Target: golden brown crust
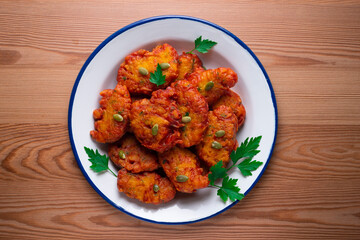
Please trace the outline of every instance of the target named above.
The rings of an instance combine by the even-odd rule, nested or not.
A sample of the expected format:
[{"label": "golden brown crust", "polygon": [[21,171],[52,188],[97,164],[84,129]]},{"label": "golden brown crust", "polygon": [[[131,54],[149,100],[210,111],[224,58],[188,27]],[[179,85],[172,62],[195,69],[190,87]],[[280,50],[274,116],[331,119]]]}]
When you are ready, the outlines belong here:
[{"label": "golden brown crust", "polygon": [[240,128],[243,124],[245,120],[246,113],[245,108],[239,95],[233,91],[229,89],[228,89],[221,97],[218,101],[217,100],[213,106],[212,104],[212,108],[215,109],[222,105],[228,106],[232,109],[238,120],[238,128]]},{"label": "golden brown crust", "polygon": [[181,130],[181,135],[182,141],[179,145],[183,147],[188,147],[199,144],[202,139],[208,123],[208,105],[205,99],[197,90],[192,84],[185,80],[180,80],[173,83],[168,89],[172,88],[176,95],[176,102],[182,116],[187,116],[191,118],[191,122],[185,123]]},{"label": "golden brown crust", "polygon": [[114,164],[120,167],[124,167],[128,171],[133,173],[137,173],[147,171],[154,171],[160,167],[157,157],[156,153],[142,146],[141,145],[134,136],[130,134],[126,134],[126,135],[122,137],[120,141],[110,145],[108,151],[109,157]]},{"label": "golden brown crust", "polygon": [[[101,92],[102,99],[100,101],[100,108],[93,111],[93,115],[95,122],[95,130],[90,131],[90,135],[97,141],[103,143],[110,143],[114,142],[118,140],[124,135],[126,131],[128,126],[131,103],[130,95],[126,87],[122,85],[118,83],[114,90],[107,89]],[[113,116],[115,114],[119,114],[123,117],[123,121],[121,122],[116,121]]]},{"label": "golden brown crust", "polygon": [[186,79],[189,75],[198,69],[203,69],[203,65],[202,62],[199,57],[195,54],[187,53],[183,52],[178,58],[179,70],[179,74],[177,79],[182,80],[182,79]]},{"label": "golden brown crust", "polygon": [[[165,88],[171,84],[178,76],[178,66],[177,59],[178,55],[176,50],[170,45],[165,43],[154,48],[152,52],[143,49],[126,56],[125,60],[120,66],[118,72],[117,81],[122,84],[127,86],[128,89],[131,94],[144,94],[149,95],[156,90]],[[165,83],[159,86],[150,82],[150,73],[156,72],[155,71],[158,63],[169,63],[171,66],[167,69],[161,71],[166,76]],[[147,69],[149,73],[145,76],[139,73],[139,66]]]},{"label": "golden brown crust", "polygon": [[[178,191],[188,193],[194,192],[198,189],[207,187],[209,184],[208,176],[204,174],[203,169],[199,166],[199,161],[196,155],[189,150],[183,148],[175,147],[170,150],[159,155],[159,161],[165,172]],[[188,179],[184,182],[178,182],[177,177],[181,175],[186,176]]]},{"label": "golden brown crust", "polygon": [[[123,168],[118,172],[117,185],[119,192],[124,192],[128,197],[137,199],[142,202],[147,203],[156,204],[165,203],[171,200],[175,197],[176,192],[175,188],[168,178],[162,177],[158,174],[154,172],[145,172],[137,174],[129,173]],[[158,190],[156,193],[154,190],[154,185],[158,185]]]},{"label": "golden brown crust", "polygon": [[[157,151],[162,152],[168,150],[176,144],[185,147],[189,147],[198,144],[202,138],[207,126],[208,112],[208,106],[204,98],[188,81],[181,80],[173,83],[171,86],[164,90],[160,90],[153,92],[150,100],[151,101],[133,104],[132,111],[135,113],[131,115],[131,128],[136,130],[135,134],[141,143],[145,146]],[[145,136],[143,126],[147,124],[143,121],[153,122],[148,127],[148,133],[150,133],[150,127],[153,127],[156,122],[160,129],[160,122],[162,129],[169,130],[161,132],[159,136]],[[181,141],[173,138],[169,138],[173,142],[168,142],[166,147],[162,142],[169,133],[173,133],[173,136],[180,134]],[[182,117],[185,116],[191,117],[191,121],[187,123],[182,123]],[[152,113],[146,112],[141,105],[149,107],[153,109]],[[169,124],[158,119],[156,120],[156,116],[162,117],[168,120]],[[135,111],[140,114],[136,116]],[[150,146],[148,142],[152,142]]]},{"label": "golden brown crust", "polygon": [[[231,108],[223,105],[222,105],[213,111],[209,111],[209,125],[205,134],[203,140],[200,144],[196,146],[197,153],[199,158],[205,162],[210,167],[214,165],[219,161],[223,161],[225,167],[227,165],[230,159],[230,153],[236,149],[237,145],[236,134],[238,121],[236,117]],[[220,149],[216,149],[212,147],[212,142],[216,141],[221,144],[222,148]],[[225,130],[225,135],[221,137],[216,137],[215,133],[220,130]]]},{"label": "golden brown crust", "polygon": [[[192,83],[205,98],[209,105],[213,104],[224,94],[226,90],[235,85],[238,79],[236,73],[232,69],[228,68],[219,68],[215,69],[203,70],[199,69],[188,76],[187,80]],[[215,83],[211,89],[207,89],[206,86],[210,82]]]},{"label": "golden brown crust", "polygon": [[[132,103],[139,100],[145,99],[149,99],[151,98],[147,95],[131,95],[131,101]],[[129,125],[127,132],[132,133],[133,133],[133,131],[130,124]]]},{"label": "golden brown crust", "polygon": [[[178,143],[181,143],[181,138],[179,129],[182,125],[181,120],[181,115],[174,101],[163,98],[159,98],[164,102],[155,104],[152,100],[144,99],[134,102],[131,106],[130,121],[131,119],[131,127],[136,137],[142,145],[150,149],[160,152],[166,151],[174,146]],[[158,127],[157,135],[153,135],[152,130],[156,123]]]}]

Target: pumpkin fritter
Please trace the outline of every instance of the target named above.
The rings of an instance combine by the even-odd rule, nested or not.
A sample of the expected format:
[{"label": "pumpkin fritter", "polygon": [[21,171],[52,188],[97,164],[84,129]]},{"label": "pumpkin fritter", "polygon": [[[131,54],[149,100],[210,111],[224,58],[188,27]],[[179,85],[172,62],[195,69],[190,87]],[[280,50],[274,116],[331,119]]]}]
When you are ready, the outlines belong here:
[{"label": "pumpkin fritter", "polygon": [[196,155],[189,150],[183,148],[175,147],[170,150],[166,152],[159,154],[159,159],[160,163],[169,179],[174,185],[177,190],[181,192],[190,193],[194,192],[198,189],[207,187],[209,184],[208,176],[204,174],[204,170],[200,166],[199,161]]},{"label": "pumpkin fritter", "polygon": [[110,143],[114,142],[118,140],[124,135],[126,131],[128,126],[131,103],[130,95],[126,87],[118,83],[114,90],[108,89],[104,90],[99,94],[103,97],[100,101],[100,108],[93,111],[93,116],[95,120],[94,127],[96,128],[90,132],[90,135],[97,141],[101,143]]},{"label": "pumpkin fritter", "polygon": [[228,68],[218,68],[216,69],[212,69],[206,70],[198,69],[190,75],[187,79],[190,83],[192,83],[205,98],[209,105],[214,104],[227,90],[235,85],[238,79],[237,75],[232,69]]},{"label": "pumpkin fritter", "polygon": [[137,173],[147,171],[154,171],[160,167],[157,157],[156,153],[142,146],[141,145],[134,136],[130,134],[126,134],[126,135],[122,137],[120,141],[110,145],[109,148],[108,153],[111,160],[114,164],[120,167],[124,167],[128,171],[133,173]]},{"label": "pumpkin fritter", "polygon": [[178,65],[179,71],[178,80],[186,79],[188,76],[188,75],[192,73],[198,69],[200,69],[204,70],[202,62],[199,57],[195,54],[187,53],[183,52],[178,58],[178,62],[179,66]]},{"label": "pumpkin fritter", "polygon": [[[165,98],[159,98],[164,103],[154,103],[153,99],[143,99],[132,103],[130,117],[132,131],[141,144],[147,148],[160,152],[168,150],[177,144],[182,142],[179,128],[183,126],[181,122],[181,114],[176,105],[176,102]],[[155,92],[162,91],[163,90],[159,90]]]},{"label": "pumpkin fritter", "polygon": [[176,102],[182,116],[182,121],[184,125],[181,129],[181,137],[182,141],[179,145],[183,147],[188,147],[199,144],[202,139],[208,123],[208,105],[205,99],[197,90],[192,84],[185,80],[179,80],[179,81],[172,83],[171,87],[169,87],[164,91],[171,91],[175,93]]},{"label": "pumpkin fritter", "polygon": [[[178,55],[176,50],[170,45],[165,43],[156,47],[150,52],[146,50],[142,49],[135,52],[125,57],[125,61],[120,65],[118,72],[117,81],[122,84],[127,86],[128,89],[131,94],[144,94],[149,95],[156,90],[165,88],[171,84],[178,76],[178,66],[177,59]],[[150,74],[156,71],[157,64],[166,63],[171,64],[167,69],[163,69],[162,72],[166,77],[165,79],[165,83],[159,86],[155,84],[150,82]],[[139,71],[139,67],[147,69],[147,71],[141,73]]]},{"label": "pumpkin fritter", "polygon": [[236,136],[238,121],[236,117],[231,108],[227,106],[222,105],[214,110],[209,112],[209,124],[203,140],[200,144],[196,146],[198,157],[206,163],[210,167],[216,164],[217,162],[222,161],[224,166],[228,166],[227,165],[230,159],[230,153],[237,148],[238,142],[237,144]]},{"label": "pumpkin fritter", "polygon": [[123,168],[118,172],[117,185],[119,192],[124,192],[128,197],[137,199],[142,202],[147,203],[156,204],[165,203],[173,199],[176,193],[176,189],[167,177],[162,177],[158,174],[154,172],[145,172],[136,174],[127,172],[125,168]]},{"label": "pumpkin fritter", "polygon": [[221,97],[218,101],[217,100],[213,106],[212,104],[212,108],[215,109],[222,105],[228,106],[232,109],[238,120],[238,128],[240,128],[243,124],[245,120],[246,113],[245,108],[239,95],[233,91],[229,89]]}]

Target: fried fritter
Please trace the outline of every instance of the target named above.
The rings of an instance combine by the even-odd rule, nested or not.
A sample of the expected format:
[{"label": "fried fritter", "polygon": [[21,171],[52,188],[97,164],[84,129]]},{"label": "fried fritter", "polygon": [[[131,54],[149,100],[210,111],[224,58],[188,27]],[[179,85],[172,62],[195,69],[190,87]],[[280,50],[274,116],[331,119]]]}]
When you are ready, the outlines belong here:
[{"label": "fried fritter", "polygon": [[133,173],[137,173],[147,171],[154,171],[160,167],[157,157],[156,153],[142,146],[141,145],[134,136],[130,134],[127,134],[121,138],[120,141],[110,145],[109,148],[108,153],[111,160],[114,164],[120,167],[124,167],[128,171]]},{"label": "fried fritter", "polygon": [[238,79],[237,75],[232,69],[228,68],[219,68],[215,69],[203,70],[199,69],[188,76],[187,80],[192,83],[205,98],[209,105],[213,104],[224,94],[226,90],[235,85]]},{"label": "fried fritter", "polygon": [[[95,122],[95,129],[90,132],[91,136],[97,141],[103,143],[110,143],[114,142],[118,140],[124,135],[126,131],[128,126],[131,103],[130,95],[126,87],[118,83],[114,90],[108,89],[101,92],[102,99],[100,101],[100,108],[93,111],[93,115]],[[114,119],[114,114],[118,114],[122,116],[122,121],[118,121]]]},{"label": "fried fritter", "polygon": [[[131,95],[131,100],[132,104],[133,102],[141,100],[147,98],[145,99],[149,99],[151,98],[147,95]],[[127,132],[132,133],[133,133],[133,131],[130,124],[129,125]]]},{"label": "fried fritter", "polygon": [[203,67],[202,61],[200,59],[196,54],[187,53],[183,52],[178,58],[179,69],[179,73],[178,78],[180,80],[185,79],[189,76],[188,75],[192,73],[198,69],[200,69],[204,70]]},{"label": "fried fritter", "polygon": [[124,192],[128,197],[137,199],[142,202],[156,204],[165,203],[171,200],[175,197],[176,192],[175,188],[168,178],[162,177],[158,174],[154,172],[145,172],[137,174],[129,173],[123,168],[118,172],[117,185],[119,192]]},{"label": "fried fritter", "polygon": [[183,118],[184,125],[181,129],[181,136],[183,143],[178,145],[184,147],[188,147],[199,144],[203,137],[205,131],[207,127],[208,119],[208,105],[205,99],[197,90],[192,84],[185,80],[179,80],[179,81],[172,83],[171,87],[169,87],[164,91],[171,91],[170,89],[172,88],[176,95],[175,96],[177,105]]},{"label": "fried fritter", "polygon": [[238,120],[238,128],[240,128],[243,124],[245,120],[246,113],[245,108],[239,95],[233,91],[229,89],[221,97],[218,101],[217,100],[213,106],[212,104],[212,108],[215,109],[222,105],[228,106],[232,109]]},{"label": "fried fritter", "polygon": [[131,127],[136,137],[142,145],[150,149],[160,152],[165,151],[182,142],[179,128],[183,126],[181,122],[181,114],[176,105],[175,101],[160,98],[164,103],[162,104],[153,102],[152,100],[144,99],[132,103],[130,117]]},{"label": "fried fritter", "polygon": [[[130,93],[150,95],[154,90],[166,88],[172,82],[178,77],[178,66],[177,59],[178,55],[176,50],[168,44],[162,44],[154,48],[152,52],[143,49],[126,56],[125,60],[120,66],[118,72],[117,81],[122,84],[127,86]],[[155,71],[158,63],[169,63],[170,67],[162,70],[162,74],[166,76],[165,83],[159,86],[154,84],[149,81],[150,77],[150,73],[156,72]],[[139,67],[145,68],[149,73],[146,75],[142,75],[139,71]]]},{"label": "fried fritter", "polygon": [[[224,165],[226,167],[230,159],[230,153],[237,148],[237,143],[236,136],[238,120],[230,107],[222,105],[212,111],[209,112],[209,124],[203,140],[200,144],[196,146],[197,153],[199,158],[205,162],[210,167],[214,165],[218,162],[222,160]],[[224,135],[220,137],[215,136],[218,135],[220,130],[224,131]],[[217,144],[221,144],[221,148],[219,149],[219,145]]]},{"label": "fried fritter", "polygon": [[204,174],[203,170],[200,166],[199,161],[196,155],[189,150],[183,148],[175,147],[170,150],[166,152],[159,154],[159,159],[160,163],[164,170],[166,174],[174,185],[177,190],[181,192],[190,193],[194,192],[198,189],[207,187],[209,184],[208,176]]}]

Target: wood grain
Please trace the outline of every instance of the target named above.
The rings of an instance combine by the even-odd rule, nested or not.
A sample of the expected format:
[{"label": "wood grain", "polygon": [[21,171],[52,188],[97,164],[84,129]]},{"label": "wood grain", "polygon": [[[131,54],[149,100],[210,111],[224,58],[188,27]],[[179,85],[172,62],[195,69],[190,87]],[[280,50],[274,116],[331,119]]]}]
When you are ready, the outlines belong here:
[{"label": "wood grain", "polygon": [[[1,146],[0,156],[6,156],[0,164],[1,177],[0,188],[4,190],[0,198],[0,230],[4,238],[15,236],[19,238],[53,238],[102,239],[128,232],[126,239],[142,238],[153,234],[168,239],[174,239],[190,237],[194,239],[209,238],[221,238],[229,233],[254,239],[264,236],[268,238],[287,239],[299,236],[305,239],[314,239],[326,236],[336,239],[341,237],[352,238],[360,234],[360,177],[359,173],[360,149],[359,136],[360,126],[343,127],[328,125],[323,126],[291,125],[279,129],[279,138],[274,156],[260,182],[243,201],[228,211],[214,218],[199,223],[182,226],[164,226],[147,223],[132,218],[108,205],[89,185],[85,180],[77,166],[68,142],[67,127],[59,124],[1,124],[0,129],[3,134],[0,138]],[[309,143],[308,134],[316,134]],[[140,226],[144,231],[137,231]],[[191,233],[183,230],[190,229]],[[343,134],[329,134],[338,132]]]},{"label": "wood grain", "polygon": [[[0,194],[0,239],[142,239],[154,236],[163,239],[360,239],[360,13],[360,2],[355,0],[341,1],[333,0],[309,1],[234,1],[174,0],[149,2],[144,0],[80,1],[9,0],[1,1],[0,16]],[[213,218],[197,223],[185,225],[159,225],[141,221],[118,211],[103,200],[87,183],[77,165],[70,146],[67,129],[67,111],[72,87],[81,67],[93,50],[108,36],[122,27],[143,18],[165,14],[178,14],[194,16],[208,20],[228,29],[243,40],[257,55],[266,69],[274,88],[277,100],[279,116],[278,136],[273,156],[261,180],[245,199],[229,210]]]}]

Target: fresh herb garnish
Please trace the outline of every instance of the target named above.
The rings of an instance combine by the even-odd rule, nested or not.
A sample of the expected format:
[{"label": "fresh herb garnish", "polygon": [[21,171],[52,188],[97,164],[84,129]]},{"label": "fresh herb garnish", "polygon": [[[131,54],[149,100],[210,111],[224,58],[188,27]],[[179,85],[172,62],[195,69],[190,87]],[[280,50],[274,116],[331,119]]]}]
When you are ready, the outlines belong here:
[{"label": "fresh herb garnish", "polygon": [[206,39],[202,40],[202,35],[195,40],[195,48],[188,52],[192,54],[194,50],[196,50],[201,53],[207,53],[213,46],[217,44],[217,42],[212,41],[208,39]]},{"label": "fresh herb garnish", "polygon": [[243,142],[240,145],[237,149],[230,154],[230,157],[233,162],[234,166],[237,162],[237,161],[241,159],[241,158],[251,159],[257,154],[261,151],[256,149],[260,146],[259,145],[260,141],[262,137],[263,136],[257,136],[259,137],[252,138],[248,138]]},{"label": "fresh herb garnish", "polygon": [[165,83],[165,80],[166,76],[162,74],[162,70],[159,63],[158,65],[157,63],[157,67],[154,73],[150,73],[150,82],[156,84],[157,86],[161,85]]},{"label": "fresh herb garnish", "polygon": [[[217,195],[225,202],[229,199],[233,202],[236,200],[240,200],[245,196],[240,193],[240,188],[236,186],[238,179],[233,179],[229,177],[227,172],[234,167],[236,167],[239,169],[243,176],[250,176],[253,174],[251,172],[256,170],[260,166],[262,165],[262,162],[256,161],[252,161],[253,157],[261,151],[257,149],[261,139],[261,136],[253,138],[248,138],[234,151],[230,155],[231,160],[233,165],[228,168],[227,169],[223,167],[223,163],[224,162],[220,161],[209,169],[211,173],[207,176],[212,187],[218,188]],[[221,186],[215,184],[215,181],[219,179],[223,179]],[[237,164],[239,160],[243,160],[238,164]]]},{"label": "fresh herb garnish", "polygon": [[221,199],[225,202],[226,202],[228,198],[233,202],[236,200],[241,200],[244,198],[244,194],[239,193],[240,189],[240,188],[236,186],[238,179],[233,179],[228,177],[230,176],[226,176],[223,180],[222,183],[222,187],[218,190],[217,195],[219,195]]},{"label": "fresh herb garnish", "polygon": [[214,186],[214,182],[219,179],[224,178],[227,176],[227,169],[223,168],[223,163],[224,162],[220,161],[219,162],[210,168],[211,173],[208,176],[210,183],[210,185]]},{"label": "fresh herb garnish", "polygon": [[262,165],[262,162],[256,161],[251,161],[251,159],[247,159],[243,161],[237,166],[241,172],[243,176],[251,176],[252,174],[251,172],[256,170],[258,167]]},{"label": "fresh herb garnish", "polygon": [[90,148],[84,147],[85,151],[87,154],[89,158],[88,160],[93,164],[89,167],[95,172],[98,172],[109,171],[116,177],[118,176],[108,167],[108,163],[109,159],[105,154],[103,155],[100,154],[96,148],[96,152]]}]

